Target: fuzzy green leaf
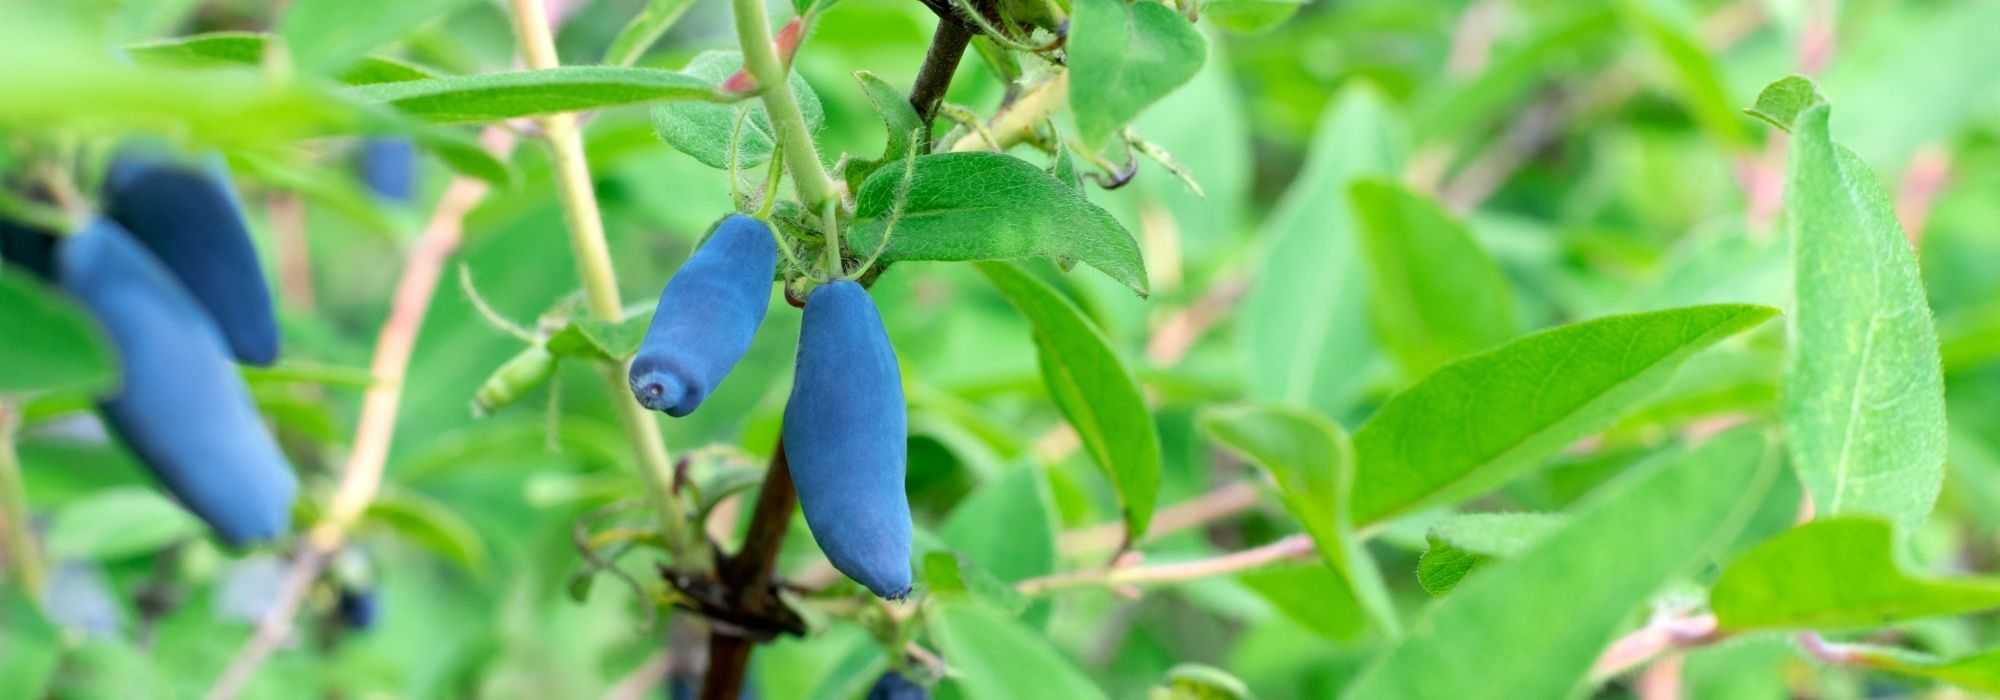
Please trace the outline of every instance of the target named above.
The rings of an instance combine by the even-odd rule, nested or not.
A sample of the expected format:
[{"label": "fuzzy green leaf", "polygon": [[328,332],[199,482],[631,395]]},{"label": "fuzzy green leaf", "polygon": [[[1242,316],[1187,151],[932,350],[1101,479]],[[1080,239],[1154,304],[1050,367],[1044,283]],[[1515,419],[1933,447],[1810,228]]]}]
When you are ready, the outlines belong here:
[{"label": "fuzzy green leaf", "polygon": [[[905,207],[880,255],[883,261],[929,260],[938,261],[1013,260],[1038,257],[1079,261],[1093,267],[1143,296],[1148,290],[1147,274],[1137,241],[1111,215],[1044,170],[1013,156],[995,153],[967,152],[926,155],[915,159]],[[888,226],[905,172],[902,167],[886,167],[870,176],[856,195],[857,219],[846,235],[850,253],[865,259],[877,249]]]},{"label": "fuzzy green leaf", "polygon": [[1809,107],[1795,122],[1785,196],[1787,228],[1793,247],[1796,303],[1784,383],[1783,409],[1793,460],[1820,516],[1864,512],[1889,517],[1907,529],[1914,529],[1930,511],[1943,481],[1946,419],[1938,341],[1915,258],[1888,197],[1865,164],[1830,139],[1828,106]]},{"label": "fuzzy green leaf", "polygon": [[1069,30],[1067,59],[1071,73],[1070,101],[1082,144],[1093,151],[1103,151],[1115,134],[1146,108],[1191,79],[1198,72],[1206,57],[1206,41],[1187,20],[1165,5],[1151,1],[1129,2],[1122,0],[1076,0]]},{"label": "fuzzy green leaf", "polygon": [[1539,513],[1472,513],[1447,516],[1433,525],[1426,535],[1428,548],[1419,560],[1417,575],[1421,586],[1433,596],[1443,595],[1454,587],[1475,567],[1489,560],[1514,556],[1565,524],[1568,520],[1559,514]]},{"label": "fuzzy green leaf", "polygon": [[[748,110],[738,142],[738,166],[744,168],[757,167],[769,161],[777,140],[761,101],[750,100],[732,104],[724,104],[696,101],[671,101],[654,107],[652,117],[655,133],[672,147],[711,167],[725,170],[729,165],[729,147],[739,113]],[[718,86],[742,66],[741,53],[734,51],[707,51],[695,57],[682,71],[710,86]],[[824,113],[818,98],[801,74],[795,71],[790,73],[787,82],[791,91],[796,95],[808,129],[816,132],[824,123]]]}]

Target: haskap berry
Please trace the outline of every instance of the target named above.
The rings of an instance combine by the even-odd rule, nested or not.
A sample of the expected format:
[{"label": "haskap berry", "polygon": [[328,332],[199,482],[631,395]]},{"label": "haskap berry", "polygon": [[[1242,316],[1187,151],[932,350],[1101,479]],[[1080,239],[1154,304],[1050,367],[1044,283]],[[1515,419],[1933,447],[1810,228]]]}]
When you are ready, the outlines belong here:
[{"label": "haskap berry", "polygon": [[865,700],[929,700],[930,696],[928,689],[910,680],[901,674],[893,670],[884,673],[869,690]]},{"label": "haskap berry", "polygon": [[402,138],[370,138],[362,141],[356,156],[356,166],[363,183],[373,192],[384,199],[399,203],[409,201],[415,192],[417,169],[415,145],[409,140]]},{"label": "haskap berry", "polygon": [[100,218],[61,242],[56,255],[60,286],[81,302],[106,330],[120,356],[120,386],[99,405],[109,427],[174,496],[233,546],[274,539],[287,531],[298,482],[292,470],[261,419],[213,321],[165,267],[113,220]]},{"label": "haskap berry", "polygon": [[809,528],[835,568],[883,598],[899,599],[909,594],[912,578],[910,559],[912,524],[905,488],[907,418],[898,362],[877,310],[864,288],[851,280],[837,280],[812,290],[805,305],[797,356],[795,382],[785,410],[782,431],[785,454]]},{"label": "haskap berry", "polygon": [[336,605],[336,613],[342,625],[357,631],[365,631],[372,628],[378,620],[380,608],[379,592],[373,588],[359,589],[342,587],[338,594]]},{"label": "haskap berry", "polygon": [[279,334],[270,293],[242,209],[220,166],[203,170],[142,148],[126,148],[113,159],[104,182],[106,214],[156,257],[213,319],[238,361],[269,366],[279,355]]},{"label": "haskap berry", "polygon": [[776,260],[776,245],[768,226],[753,218],[736,214],[725,219],[710,237],[672,277],[661,293],[653,319],[629,369],[629,384],[636,400],[645,407],[679,417],[692,413],[725,377],[746,352],[767,311]]}]

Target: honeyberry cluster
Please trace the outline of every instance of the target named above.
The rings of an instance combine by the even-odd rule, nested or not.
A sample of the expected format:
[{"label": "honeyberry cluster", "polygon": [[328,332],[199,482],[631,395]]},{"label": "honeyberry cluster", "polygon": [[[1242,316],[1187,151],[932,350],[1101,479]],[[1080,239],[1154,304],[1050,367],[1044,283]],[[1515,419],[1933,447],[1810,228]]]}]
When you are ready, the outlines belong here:
[{"label": "honeyberry cluster", "polygon": [[[899,367],[880,316],[869,294],[853,280],[835,279],[813,289],[806,299],[796,361],[794,385],[783,416],[782,446],[810,531],[834,567],[882,598],[900,599],[911,591],[911,517],[905,491],[907,417]],[[776,242],[768,226],[749,216],[731,215],[666,283],[656,313],[629,370],[630,387],[640,405],[678,417],[693,412],[744,355],[767,310],[777,261]]]},{"label": "honeyberry cluster", "polygon": [[0,255],[53,283],[79,302],[99,322],[117,350],[121,372],[118,387],[99,398],[98,408],[110,429],[182,504],[209,525],[227,543],[237,546],[274,539],[288,531],[297,482],[291,467],[263,422],[234,363],[270,365],[279,355],[279,336],[271,301],[240,206],[219,163],[199,167],[144,148],[127,148],[115,157],[103,182],[102,211],[75,231],[63,236],[0,221]]}]

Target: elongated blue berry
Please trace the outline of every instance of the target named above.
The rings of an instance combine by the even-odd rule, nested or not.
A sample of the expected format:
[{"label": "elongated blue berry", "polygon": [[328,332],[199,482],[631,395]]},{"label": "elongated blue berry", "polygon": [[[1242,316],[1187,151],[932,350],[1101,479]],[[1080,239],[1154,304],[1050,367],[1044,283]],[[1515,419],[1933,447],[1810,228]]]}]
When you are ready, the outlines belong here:
[{"label": "elongated blue berry", "polygon": [[109,427],[182,504],[212,527],[229,544],[238,545],[277,538],[289,529],[291,507],[297,486],[293,471],[264,425],[212,319],[164,267],[116,223],[102,217],[61,243],[56,257],[60,286],[81,302],[106,330],[120,357],[120,387],[99,405]]},{"label": "elongated blue berry", "polygon": [[363,181],[371,191],[384,199],[399,203],[409,201],[415,191],[416,177],[416,149],[410,140],[402,138],[370,138],[362,141],[356,157],[356,166]]},{"label": "elongated blue berry", "polygon": [[734,214],[723,221],[714,233],[669,280],[660,296],[655,315],[629,369],[629,384],[636,400],[644,407],[680,418],[694,411],[745,354],[767,311],[776,260],[776,245],[768,226],[753,218]]},{"label": "elongated blue berry", "polygon": [[929,700],[931,694],[925,687],[914,682],[894,670],[884,673],[871,688],[865,700]]},{"label": "elongated blue berry", "polygon": [[338,595],[336,606],[336,613],[342,625],[357,631],[364,631],[372,628],[378,619],[380,607],[379,592],[374,588],[360,589],[342,587]]},{"label": "elongated blue berry", "polygon": [[237,199],[220,168],[204,170],[131,148],[115,157],[104,182],[106,213],[155,256],[212,316],[238,361],[265,366],[275,361],[279,353],[279,334],[269,289],[258,262],[256,251]]},{"label": "elongated blue berry", "polygon": [[837,280],[813,290],[806,301],[797,355],[795,382],[785,411],[782,433],[784,450],[807,523],[823,552],[837,569],[883,598],[898,599],[911,589],[911,516],[905,491],[907,416],[898,363],[876,308],[866,291],[853,281]]}]

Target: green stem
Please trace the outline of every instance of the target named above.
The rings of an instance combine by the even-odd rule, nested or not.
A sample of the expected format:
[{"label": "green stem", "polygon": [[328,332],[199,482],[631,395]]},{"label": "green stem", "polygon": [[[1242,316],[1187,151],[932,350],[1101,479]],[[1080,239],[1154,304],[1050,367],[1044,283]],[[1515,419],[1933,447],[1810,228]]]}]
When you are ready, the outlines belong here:
[{"label": "green stem", "polygon": [[786,165],[790,170],[803,203],[813,212],[823,211],[826,204],[836,200],[836,185],[822,165],[799,105],[786,80],[786,70],[775,49],[762,0],[732,0],[739,41],[744,59],[744,67],[755,80],[769,120],[785,153]]},{"label": "green stem", "polygon": [[[562,113],[538,120],[551,147],[560,200],[564,211],[571,244],[591,313],[601,320],[619,322],[623,316],[614,267],[608,249],[587,160],[574,114]],[[656,503],[662,533],[680,564],[694,563],[706,558],[706,549],[697,545],[685,513],[672,490],[674,467],[657,423],[636,402],[622,397],[628,391],[623,364],[608,364],[603,370],[621,423],[631,440]],[[556,69],[559,63],[542,0],[511,0],[521,53],[532,70]]]},{"label": "green stem", "polygon": [[15,436],[20,417],[18,404],[0,400],[0,528],[4,528],[6,540],[5,546],[10,560],[10,568],[16,575],[23,588],[39,599],[44,575],[40,554],[29,529],[29,520],[24,487],[15,442]]}]

